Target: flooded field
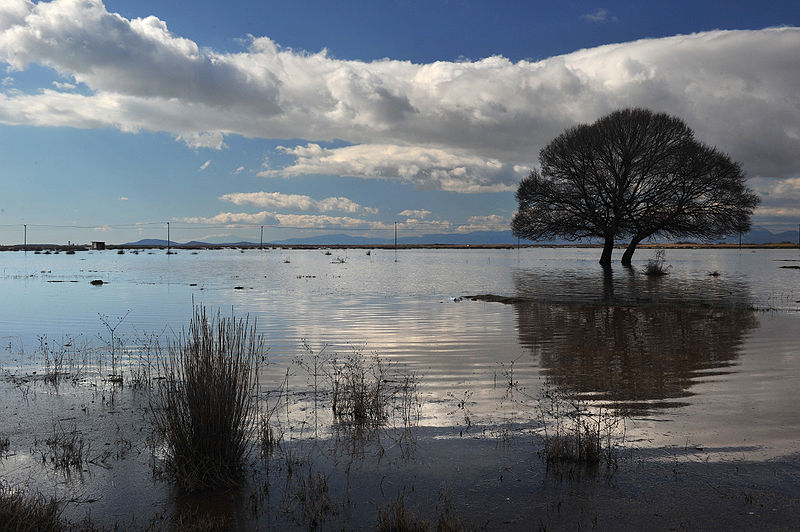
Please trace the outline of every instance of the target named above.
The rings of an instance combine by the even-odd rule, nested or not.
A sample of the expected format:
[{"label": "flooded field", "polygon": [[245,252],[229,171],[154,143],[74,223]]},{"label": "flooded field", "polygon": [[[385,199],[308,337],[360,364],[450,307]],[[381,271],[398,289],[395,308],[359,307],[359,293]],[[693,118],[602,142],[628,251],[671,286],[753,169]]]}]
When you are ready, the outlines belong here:
[{"label": "flooded field", "polygon": [[[800,414],[795,406],[800,383],[800,253],[796,250],[667,250],[668,275],[647,277],[641,270],[651,251],[639,250],[632,269],[601,270],[596,249],[388,250],[271,250],[125,253],[110,251],[51,255],[11,252],[0,255],[0,370],[0,469],[4,490],[37,493],[60,502],[64,522],[110,528],[361,529],[390,526],[390,516],[487,529],[791,529],[800,526]],[[225,316],[249,317],[269,348],[259,362],[257,397],[260,411],[242,486],[190,496],[176,485],[165,466],[164,443],[154,434],[151,411],[157,406],[163,357],[189,323],[196,305]],[[336,379],[355,369],[380,386],[384,409],[377,423],[363,424],[335,415]],[[578,424],[594,426],[607,452],[595,463],[548,458],[556,435]]]}]

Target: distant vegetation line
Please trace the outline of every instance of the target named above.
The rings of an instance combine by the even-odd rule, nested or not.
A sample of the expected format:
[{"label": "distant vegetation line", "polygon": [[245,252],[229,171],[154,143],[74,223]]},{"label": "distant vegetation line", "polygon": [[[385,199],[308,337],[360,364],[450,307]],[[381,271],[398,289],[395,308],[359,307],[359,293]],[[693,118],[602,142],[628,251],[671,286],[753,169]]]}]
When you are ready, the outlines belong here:
[{"label": "distant vegetation line", "polygon": [[[573,242],[562,239],[557,239],[535,242],[523,239],[518,240],[510,231],[485,231],[465,233],[447,233],[397,237],[398,248],[421,247],[515,247],[519,244],[523,246],[576,246],[583,247],[599,245],[599,239],[590,240],[586,239]],[[340,233],[278,240],[264,241],[263,247],[329,247],[394,248],[394,239],[390,238],[356,236]],[[742,235],[741,241],[743,245],[760,245],[771,244],[798,245],[798,234],[795,230],[775,233],[760,227],[754,227],[751,231]],[[181,242],[171,239],[169,245],[174,247],[195,248],[241,247],[245,248],[258,247],[263,244],[256,240],[234,236],[224,242],[189,241]],[[643,243],[643,245],[686,245],[705,246],[713,244],[718,245],[739,245],[739,236],[735,235],[712,242],[667,240],[663,239]],[[144,239],[139,241],[122,243],[106,242],[108,248],[152,248],[167,247],[167,239]],[[32,242],[28,241],[26,249],[50,249],[77,250],[90,247],[90,242],[69,244]],[[23,249],[23,243],[0,246],[0,250],[16,250]]]}]

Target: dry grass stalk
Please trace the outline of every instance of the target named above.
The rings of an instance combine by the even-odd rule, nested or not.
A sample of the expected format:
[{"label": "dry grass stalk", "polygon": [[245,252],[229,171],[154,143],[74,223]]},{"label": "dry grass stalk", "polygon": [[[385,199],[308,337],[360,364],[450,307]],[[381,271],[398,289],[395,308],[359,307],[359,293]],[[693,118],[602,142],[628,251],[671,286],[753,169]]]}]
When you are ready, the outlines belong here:
[{"label": "dry grass stalk", "polygon": [[236,485],[239,480],[244,461],[250,450],[251,437],[256,426],[257,405],[254,396],[257,374],[257,364],[265,350],[262,337],[256,335],[255,324],[250,324],[248,319],[222,318],[218,315],[209,320],[204,308],[196,308],[188,330],[169,348],[169,356],[162,360],[163,379],[152,412],[155,426],[166,442],[167,454],[167,467],[181,487],[189,491]]}]

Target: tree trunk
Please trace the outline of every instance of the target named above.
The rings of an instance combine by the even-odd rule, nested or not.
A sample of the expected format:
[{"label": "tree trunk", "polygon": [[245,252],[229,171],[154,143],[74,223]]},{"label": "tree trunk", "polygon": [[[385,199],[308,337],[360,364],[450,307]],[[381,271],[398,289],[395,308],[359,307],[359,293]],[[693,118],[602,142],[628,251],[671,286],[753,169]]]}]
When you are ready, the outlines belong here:
[{"label": "tree trunk", "polygon": [[611,256],[614,244],[613,236],[609,237],[605,237],[605,240],[603,249],[599,263],[604,266],[610,266],[611,262]]},{"label": "tree trunk", "polygon": [[631,263],[632,257],[638,244],[643,238],[634,237],[630,242],[627,247],[622,257],[621,262],[623,266],[630,267]]}]

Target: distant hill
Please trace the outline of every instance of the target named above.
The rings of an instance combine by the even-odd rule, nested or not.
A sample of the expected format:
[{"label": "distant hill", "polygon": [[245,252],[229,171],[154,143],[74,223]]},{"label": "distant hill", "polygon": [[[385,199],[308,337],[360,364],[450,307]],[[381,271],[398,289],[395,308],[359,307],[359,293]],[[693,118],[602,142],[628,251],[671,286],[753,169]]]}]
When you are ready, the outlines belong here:
[{"label": "distant hill", "polygon": [[[455,245],[509,245],[518,243],[510,230],[497,232],[487,231],[482,232],[431,234],[412,237],[398,237],[398,245],[430,245],[434,244]],[[352,236],[344,234],[334,234],[281,240],[272,243],[282,245],[298,245],[302,244],[321,245],[389,245],[394,244],[394,239]],[[532,242],[523,240],[523,244]]]},{"label": "distant hill", "polygon": [[[167,240],[159,239],[143,239],[138,241],[124,244],[123,245],[148,247],[151,246],[167,246],[168,244]],[[176,242],[170,240],[169,242],[171,246],[181,245]]]},{"label": "distant hill", "polygon": [[[405,245],[516,245],[518,241],[511,231],[479,231],[467,233],[443,233],[414,236],[402,236],[398,238],[398,244]],[[324,246],[347,245],[355,246],[390,245],[394,243],[394,239],[372,237],[354,236],[341,233],[294,238],[277,241],[264,242],[265,245],[311,245]],[[792,231],[774,233],[762,227],[757,226],[742,236],[742,243],[757,244],[788,242],[797,243],[799,233]],[[193,241],[183,244],[171,241],[171,246],[251,246],[259,243],[243,240],[232,242],[207,242]],[[166,246],[168,241],[159,239],[144,239],[124,245],[139,246]],[[522,239],[521,244],[535,243],[556,245],[571,243],[565,240],[555,240],[534,242]],[[739,238],[737,234],[716,242],[737,243]],[[595,244],[600,241],[595,239]],[[625,242],[621,239],[620,244]]]},{"label": "distant hill", "polygon": [[[798,243],[798,231],[786,231],[778,233],[774,233],[762,227],[754,226],[751,231],[742,235],[742,243],[762,244],[767,243],[776,243],[787,242]],[[730,243],[738,243],[739,235],[734,235],[720,241]]]}]

